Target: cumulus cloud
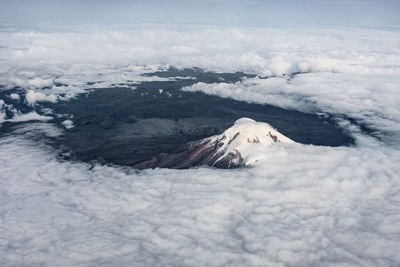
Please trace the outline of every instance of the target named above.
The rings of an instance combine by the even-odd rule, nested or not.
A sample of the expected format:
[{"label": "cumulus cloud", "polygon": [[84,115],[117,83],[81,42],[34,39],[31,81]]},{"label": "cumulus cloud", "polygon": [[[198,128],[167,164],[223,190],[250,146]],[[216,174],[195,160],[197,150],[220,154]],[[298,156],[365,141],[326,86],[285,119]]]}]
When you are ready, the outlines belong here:
[{"label": "cumulus cloud", "polygon": [[50,117],[52,116],[47,116],[39,115],[38,113],[34,112],[29,112],[31,113],[21,114],[19,113],[14,115],[11,119],[6,120],[6,121],[13,122],[17,122],[34,121],[48,121],[54,118]]},{"label": "cumulus cloud", "polygon": [[57,101],[57,96],[53,94],[47,95],[45,93],[41,92],[36,92],[32,90],[30,90],[26,93],[25,100],[28,104],[32,106],[35,105],[36,102],[49,102],[56,103]]},{"label": "cumulus cloud", "polygon": [[69,129],[74,127],[73,122],[74,121],[68,120],[64,120],[62,123],[66,129]]},{"label": "cumulus cloud", "polygon": [[53,85],[53,80],[51,79],[45,79],[37,77],[33,78],[31,78],[31,77],[36,74],[33,72],[29,72],[23,71],[17,76],[7,78],[9,79],[9,85],[11,84],[14,86],[22,87],[23,88],[40,89],[46,87],[52,87]]},{"label": "cumulus cloud", "polygon": [[20,95],[15,93],[11,93],[13,94],[10,94],[10,98],[14,100],[19,101],[20,99]]}]

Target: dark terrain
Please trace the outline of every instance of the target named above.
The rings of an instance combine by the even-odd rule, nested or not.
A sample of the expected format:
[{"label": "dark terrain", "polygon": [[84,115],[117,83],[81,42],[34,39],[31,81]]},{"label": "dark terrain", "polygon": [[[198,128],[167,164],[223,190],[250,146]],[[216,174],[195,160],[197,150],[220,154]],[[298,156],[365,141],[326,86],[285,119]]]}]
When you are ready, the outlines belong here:
[{"label": "dark terrain", "polygon": [[[106,88],[89,90],[87,94],[82,94],[67,102],[49,103],[41,103],[42,107],[50,108],[59,114],[70,114],[74,123],[74,128],[69,129],[59,138],[54,141],[55,146],[62,147],[64,151],[70,151],[73,158],[85,161],[95,160],[100,162],[134,166],[140,162],[151,159],[161,153],[177,153],[189,142],[220,133],[227,129],[239,118],[246,117],[270,124],[283,134],[297,142],[308,144],[331,146],[345,146],[354,144],[354,139],[336,124],[334,119],[329,116],[322,117],[314,114],[309,114],[268,105],[254,104],[197,92],[184,92],[180,88],[200,82],[210,83],[225,82],[233,83],[245,78],[255,76],[239,72],[235,73],[216,73],[203,71],[197,68],[180,70],[172,68],[170,70],[148,74],[146,76],[169,77],[178,77],[168,81],[154,81],[137,83],[117,84],[112,88]],[[66,117],[55,118],[52,122],[61,123]],[[21,105],[19,108],[28,111],[32,108]],[[0,131],[7,132],[8,124]],[[183,79],[179,77],[192,77]]]}]

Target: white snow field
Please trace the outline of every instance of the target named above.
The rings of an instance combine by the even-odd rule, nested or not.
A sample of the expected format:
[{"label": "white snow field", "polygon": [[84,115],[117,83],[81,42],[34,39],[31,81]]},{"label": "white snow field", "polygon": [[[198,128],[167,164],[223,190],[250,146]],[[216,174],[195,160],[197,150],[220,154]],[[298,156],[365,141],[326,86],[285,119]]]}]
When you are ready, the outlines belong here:
[{"label": "white snow field", "polygon": [[[356,139],[356,145],[349,147],[328,147],[298,144],[268,146],[262,159],[249,168],[225,170],[204,167],[185,170],[161,169],[138,171],[125,167],[95,165],[58,159],[54,150],[35,138],[40,133],[54,137],[64,130],[44,121],[22,125],[14,134],[0,138],[0,266],[344,266],[400,266],[400,35],[398,31],[350,28],[288,29],[232,28],[201,26],[175,28],[154,26],[121,30],[95,27],[42,31],[9,29],[0,31],[0,80],[3,90],[17,86],[30,93],[31,98],[19,100],[35,105],[36,101],[57,101],[80,92],[86,83],[100,81],[99,88],[115,82],[136,81],[164,78],[138,76],[139,74],[169,67],[198,67],[214,71],[242,71],[275,78],[267,79],[253,78],[234,84],[197,84],[183,90],[200,91],[257,103],[266,103],[311,112],[327,112],[352,117],[379,131],[380,140],[363,134],[358,127],[344,119],[340,122]],[[289,73],[308,72],[289,78]],[[4,103],[0,105],[0,121]]]},{"label": "white snow field", "polygon": [[238,160],[239,158],[243,160],[243,165],[248,166],[252,166],[259,161],[264,159],[268,154],[269,146],[274,145],[282,145],[295,143],[294,141],[278,132],[270,125],[268,123],[258,122],[248,118],[241,118],[236,120],[233,126],[229,128],[219,135],[213,136],[205,139],[204,141],[209,142],[206,147],[212,147],[217,145],[218,149],[212,153],[215,154],[222,154],[216,159],[216,163],[230,154],[238,156],[231,160],[233,164],[238,164]]}]

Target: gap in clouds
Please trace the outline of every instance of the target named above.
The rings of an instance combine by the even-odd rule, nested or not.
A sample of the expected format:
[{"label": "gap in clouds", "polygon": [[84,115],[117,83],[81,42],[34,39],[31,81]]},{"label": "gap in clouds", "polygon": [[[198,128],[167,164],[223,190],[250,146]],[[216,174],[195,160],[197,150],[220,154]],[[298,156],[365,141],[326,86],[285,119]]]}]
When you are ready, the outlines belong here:
[{"label": "gap in clouds", "polygon": [[[219,73],[204,71],[198,68],[186,69],[170,68],[166,70],[142,74],[146,77],[155,77],[155,81],[147,81],[115,84],[113,88],[95,88],[66,101],[59,95],[59,101],[53,101],[57,97],[30,90],[24,95],[18,95],[20,89],[5,90],[0,92],[0,96],[6,100],[6,118],[1,132],[13,134],[14,122],[36,120],[49,120],[61,127],[66,127],[65,131],[60,137],[52,142],[54,146],[63,148],[61,153],[69,158],[73,155],[78,159],[88,162],[94,160],[107,163],[133,166],[142,161],[149,160],[161,153],[175,153],[181,151],[187,143],[220,134],[232,125],[238,118],[248,117],[260,122],[267,122],[294,141],[306,144],[333,146],[343,146],[354,145],[355,140],[345,129],[341,128],[334,116],[317,112],[305,113],[263,104],[253,104],[201,93],[184,91],[181,89],[198,84],[233,84],[256,76],[241,72],[231,73]],[[11,98],[12,93],[20,98]],[[95,84],[90,82],[87,86]],[[291,79],[296,75],[290,75]],[[165,79],[157,81],[157,78]]]}]

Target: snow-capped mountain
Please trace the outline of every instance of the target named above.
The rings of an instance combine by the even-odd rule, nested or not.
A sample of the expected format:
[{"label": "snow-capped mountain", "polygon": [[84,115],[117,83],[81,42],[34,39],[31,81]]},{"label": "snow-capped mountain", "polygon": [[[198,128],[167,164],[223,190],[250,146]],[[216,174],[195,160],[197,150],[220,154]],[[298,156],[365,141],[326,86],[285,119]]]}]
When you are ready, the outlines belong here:
[{"label": "snow-capped mountain", "polygon": [[234,123],[234,125],[221,134],[190,143],[184,146],[180,152],[173,154],[163,153],[151,160],[145,161],[135,165],[135,167],[140,169],[161,167],[164,168],[187,168],[196,166],[207,165],[222,168],[234,168],[248,166],[253,164],[262,157],[262,154],[267,153],[268,146],[272,145],[288,143],[294,143],[294,141],[288,138],[277,131],[273,127],[267,123],[257,122],[248,118],[241,118]]}]

